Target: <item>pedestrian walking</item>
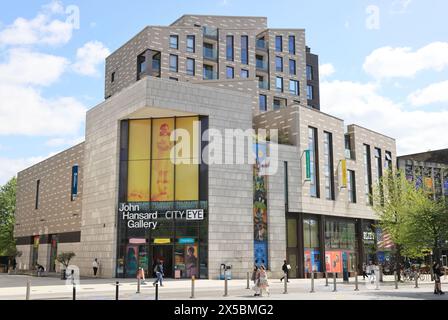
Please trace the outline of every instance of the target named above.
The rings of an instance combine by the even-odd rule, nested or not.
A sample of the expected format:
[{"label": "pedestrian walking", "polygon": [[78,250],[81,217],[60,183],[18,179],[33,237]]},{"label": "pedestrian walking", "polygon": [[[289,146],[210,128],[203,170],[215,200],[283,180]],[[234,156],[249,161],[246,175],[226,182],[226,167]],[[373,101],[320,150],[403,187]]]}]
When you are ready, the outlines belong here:
[{"label": "pedestrian walking", "polygon": [[367,272],[367,266],[365,262],[364,262],[362,266],[362,272],[363,280],[364,280],[368,277]]},{"label": "pedestrian walking", "polygon": [[154,286],[158,283],[160,283],[160,286],[163,287],[163,280],[164,272],[163,265],[163,261],[159,260],[158,262],[157,260],[156,267],[155,265],[154,271],[156,275],[156,279],[153,284]]},{"label": "pedestrian walking", "polygon": [[99,263],[97,258],[95,258],[92,264],[94,277],[96,278],[97,276],[98,271],[99,267]]},{"label": "pedestrian walking", "polygon": [[267,273],[265,268],[262,264],[262,266],[260,266],[259,275],[259,279],[258,283],[259,289],[259,295],[260,297],[263,296],[263,291],[265,291],[270,297],[269,285]]},{"label": "pedestrian walking", "polygon": [[251,280],[252,280],[254,284],[253,289],[255,292],[254,296],[259,296],[259,284],[258,286],[259,278],[259,270],[258,266],[254,266],[254,269],[252,273]]},{"label": "pedestrian walking", "polygon": [[367,266],[367,270],[369,277],[369,281],[372,283],[370,284],[374,284],[376,279],[376,265],[371,261],[369,261],[369,265]]},{"label": "pedestrian walking", "polygon": [[433,266],[433,270],[435,285],[434,294],[442,295],[446,294],[442,291],[441,286],[441,278],[443,275],[442,269],[441,268],[440,263],[436,262],[435,262]]},{"label": "pedestrian walking", "polygon": [[281,283],[285,278],[286,277],[288,284],[289,282],[289,271],[291,268],[291,267],[287,262],[287,260],[284,260],[284,263],[282,267],[282,272],[283,270],[284,276],[280,279]]}]

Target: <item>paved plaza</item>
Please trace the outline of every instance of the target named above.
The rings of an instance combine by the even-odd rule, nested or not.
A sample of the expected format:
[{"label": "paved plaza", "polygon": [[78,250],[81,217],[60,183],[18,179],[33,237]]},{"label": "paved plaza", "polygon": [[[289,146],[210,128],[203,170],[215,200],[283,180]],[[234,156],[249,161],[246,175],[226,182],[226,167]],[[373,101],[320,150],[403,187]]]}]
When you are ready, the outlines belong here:
[{"label": "paved plaza", "polygon": [[[315,293],[311,293],[311,279],[291,280],[288,286],[288,293],[284,295],[284,284],[277,279],[270,279],[270,287],[271,295],[260,298],[253,296],[254,290],[247,290],[247,280],[229,280],[228,285],[228,296],[224,298],[224,281],[214,280],[195,280],[195,300],[249,300],[253,301],[262,300],[448,300],[448,295],[442,296],[437,296],[433,294],[434,283],[430,282],[419,283],[419,288],[415,288],[415,283],[407,282],[399,284],[399,288],[395,289],[393,277],[386,276],[377,291],[376,285],[364,282],[360,276],[359,283],[359,291],[355,291],[355,279],[351,278],[349,283],[343,283],[341,278],[337,280],[337,291],[333,292],[333,280],[328,281],[330,286],[326,287],[325,279],[315,279]],[[0,274],[0,300],[25,300],[27,282],[31,280],[30,300],[72,300],[73,286],[57,278],[45,277],[38,278],[36,277]],[[76,300],[115,300],[115,279],[81,279],[76,291]],[[148,279],[147,284],[141,286],[140,294],[136,294],[137,288],[136,280],[130,279],[119,279],[120,283],[119,290],[119,300],[155,300],[155,289],[152,284],[152,279]],[[191,300],[191,280],[167,280],[159,290],[159,300]],[[448,287],[448,279],[443,279],[442,288]]]}]

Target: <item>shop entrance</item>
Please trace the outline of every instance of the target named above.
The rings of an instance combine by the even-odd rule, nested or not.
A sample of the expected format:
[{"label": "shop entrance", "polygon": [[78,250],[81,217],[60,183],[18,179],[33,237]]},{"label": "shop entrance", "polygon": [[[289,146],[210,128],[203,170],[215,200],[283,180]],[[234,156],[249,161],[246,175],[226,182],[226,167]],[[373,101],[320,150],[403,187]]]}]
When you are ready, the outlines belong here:
[{"label": "shop entrance", "polygon": [[152,271],[153,271],[158,260],[159,261],[163,261],[164,272],[164,276],[170,278],[174,277],[173,270],[173,259],[172,261],[173,253],[173,246],[169,245],[161,245],[157,246],[153,246],[153,250]]}]

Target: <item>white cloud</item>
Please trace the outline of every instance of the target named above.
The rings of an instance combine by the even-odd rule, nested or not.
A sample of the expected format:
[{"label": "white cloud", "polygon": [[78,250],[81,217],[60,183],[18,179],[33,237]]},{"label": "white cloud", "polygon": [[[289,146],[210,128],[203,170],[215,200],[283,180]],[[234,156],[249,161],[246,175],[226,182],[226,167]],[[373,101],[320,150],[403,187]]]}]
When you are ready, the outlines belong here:
[{"label": "white cloud", "polygon": [[366,57],[363,67],[365,72],[377,79],[394,78],[402,77],[405,78],[411,78],[421,71],[428,70],[442,71],[448,67],[448,42],[434,42],[415,51],[408,47],[400,47],[396,48],[390,47],[384,47],[374,50],[370,55]]},{"label": "white cloud", "polygon": [[64,20],[53,17],[56,15],[61,15],[64,11],[62,6],[59,1],[54,1],[49,4],[44,6],[41,11],[34,18],[29,20],[21,17],[17,18],[12,24],[7,26],[2,30],[0,30],[0,45],[34,45],[38,44],[49,45],[53,45],[66,44],[71,39],[74,27],[75,26],[66,19]]},{"label": "white cloud", "polygon": [[78,133],[81,126],[84,122],[86,109],[80,102],[73,98],[69,97],[65,97],[53,99],[47,99],[42,96],[39,91],[31,87],[25,86],[15,86],[4,84],[0,84],[0,135],[34,135],[49,136],[53,135],[57,136],[74,135]]},{"label": "white cloud", "polygon": [[98,41],[92,41],[87,43],[82,47],[77,50],[76,56],[77,60],[73,66],[74,71],[80,74],[88,76],[99,76],[98,66],[104,63],[105,58],[111,53],[108,48],[104,46],[104,44]]},{"label": "white cloud", "polygon": [[73,139],[71,138],[53,138],[47,141],[45,144],[50,147],[64,147],[68,146],[69,147],[77,145],[82,142],[84,141],[84,137],[78,137]]},{"label": "white cloud", "polygon": [[448,120],[448,111],[441,111],[429,112],[418,110],[406,110],[403,105],[379,94],[377,85],[370,83],[361,83],[345,81],[334,81],[330,82],[322,82],[321,89],[322,110],[346,120],[347,124],[354,123],[384,134],[397,139],[398,154],[405,154],[445,148],[448,144],[448,136],[444,134]]},{"label": "white cloud", "polygon": [[319,77],[321,80],[329,77],[333,75],[335,72],[336,71],[334,67],[331,63],[327,63],[319,66]]},{"label": "white cloud", "polygon": [[412,0],[394,0],[392,3],[392,8],[391,13],[394,14],[401,14],[406,13],[408,8],[412,2]]},{"label": "white cloud", "polygon": [[0,85],[3,84],[31,85],[48,86],[58,80],[65,70],[68,64],[68,60],[62,57],[34,52],[27,49],[12,49],[8,51],[8,60],[4,63],[0,64]]},{"label": "white cloud", "polygon": [[0,185],[3,185],[12,178],[17,175],[17,173],[24,169],[33,165],[45,159],[45,157],[41,157],[19,158],[14,158],[16,159],[10,158],[0,157]]},{"label": "white cloud", "polygon": [[409,95],[408,100],[413,106],[422,106],[430,104],[439,102],[444,103],[448,103],[448,80],[443,82],[436,83],[430,85],[425,88],[418,90],[414,92]]}]

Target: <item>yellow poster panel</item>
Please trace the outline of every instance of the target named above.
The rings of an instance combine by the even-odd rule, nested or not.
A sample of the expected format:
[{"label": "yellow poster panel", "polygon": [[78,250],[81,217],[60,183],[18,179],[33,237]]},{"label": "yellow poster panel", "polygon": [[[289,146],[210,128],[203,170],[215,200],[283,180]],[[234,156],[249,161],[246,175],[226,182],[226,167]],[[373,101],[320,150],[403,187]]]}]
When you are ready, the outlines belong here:
[{"label": "yellow poster panel", "polygon": [[196,159],[199,157],[200,143],[200,126],[198,117],[176,118],[176,132],[178,133],[176,136],[176,158],[183,159]]},{"label": "yellow poster panel", "polygon": [[152,160],[152,168],[151,191],[151,201],[161,202],[174,201],[174,164],[169,160]]},{"label": "yellow poster panel", "polygon": [[175,166],[176,174],[176,182],[175,189],[176,201],[199,201],[199,166],[192,164],[179,164]]},{"label": "yellow poster panel", "polygon": [[150,179],[150,161],[149,160],[145,161],[129,161],[128,164],[128,202],[145,202],[149,201],[150,197],[149,193],[150,193],[149,187]]},{"label": "yellow poster panel", "polygon": [[167,119],[153,119],[152,138],[152,159],[159,160],[166,159],[170,159],[170,154],[174,143],[170,141],[170,136],[174,129],[174,118]]},{"label": "yellow poster panel", "polygon": [[129,160],[150,160],[151,131],[151,120],[130,120],[129,123]]}]

